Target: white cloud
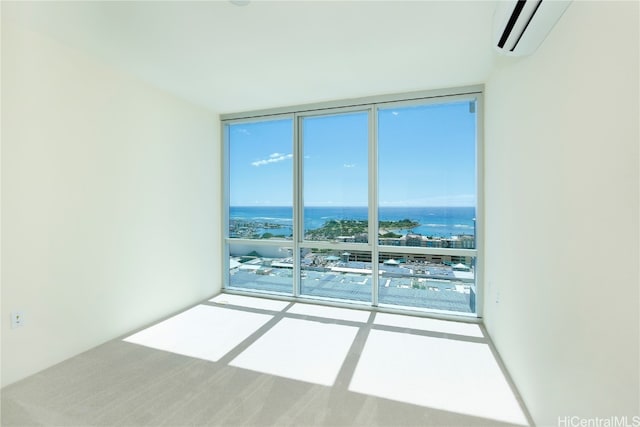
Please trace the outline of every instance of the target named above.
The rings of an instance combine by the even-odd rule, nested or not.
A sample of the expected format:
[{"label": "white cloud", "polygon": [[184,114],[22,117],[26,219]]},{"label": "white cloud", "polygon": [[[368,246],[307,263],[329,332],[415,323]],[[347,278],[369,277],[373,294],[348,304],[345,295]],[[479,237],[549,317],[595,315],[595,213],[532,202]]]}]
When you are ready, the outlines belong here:
[{"label": "white cloud", "polygon": [[346,168],[353,168],[357,165],[353,164],[343,164],[343,167]]},{"label": "white cloud", "polygon": [[255,161],[251,163],[252,166],[256,166],[256,167],[269,164],[274,163],[280,162],[289,159],[293,158],[293,154],[272,153],[274,154],[269,155],[268,158]]}]

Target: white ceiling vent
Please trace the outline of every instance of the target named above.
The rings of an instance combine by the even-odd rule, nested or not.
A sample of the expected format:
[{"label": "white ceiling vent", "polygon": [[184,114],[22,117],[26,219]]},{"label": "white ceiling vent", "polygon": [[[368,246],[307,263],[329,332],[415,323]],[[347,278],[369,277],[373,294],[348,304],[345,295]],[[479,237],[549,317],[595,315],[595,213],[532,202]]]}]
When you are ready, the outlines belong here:
[{"label": "white ceiling vent", "polygon": [[522,56],[533,53],[542,42],[572,1],[558,0],[510,0],[499,2],[494,17],[494,45],[499,52],[508,55]]}]

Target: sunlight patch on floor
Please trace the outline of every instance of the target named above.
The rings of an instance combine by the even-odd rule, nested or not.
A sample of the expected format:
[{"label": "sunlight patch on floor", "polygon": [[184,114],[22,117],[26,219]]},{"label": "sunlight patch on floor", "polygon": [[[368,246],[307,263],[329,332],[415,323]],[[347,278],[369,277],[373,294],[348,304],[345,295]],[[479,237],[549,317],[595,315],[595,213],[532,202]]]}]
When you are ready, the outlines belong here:
[{"label": "sunlight patch on floor", "polygon": [[232,361],[229,365],[259,372],[332,387],[359,328],[354,327],[303,320],[284,318]]},{"label": "sunlight patch on floor", "polygon": [[367,311],[325,306],[310,304],[296,303],[286,312],[288,313],[312,316],[346,321],[361,322],[366,323],[371,313]]},{"label": "sunlight patch on floor", "polygon": [[416,317],[412,316],[382,313],[378,313],[375,318],[374,323],[376,325],[392,326],[397,327],[428,331],[474,337],[483,338],[484,336],[478,324],[449,321],[427,318]]},{"label": "sunlight patch on floor", "polygon": [[365,345],[348,390],[403,402],[453,412],[523,425],[529,425],[507,381],[487,344],[376,330],[372,330]]},{"label": "sunlight patch on floor", "polygon": [[212,361],[217,361],[270,320],[272,316],[203,305],[199,305],[128,337],[124,341],[174,353]]}]

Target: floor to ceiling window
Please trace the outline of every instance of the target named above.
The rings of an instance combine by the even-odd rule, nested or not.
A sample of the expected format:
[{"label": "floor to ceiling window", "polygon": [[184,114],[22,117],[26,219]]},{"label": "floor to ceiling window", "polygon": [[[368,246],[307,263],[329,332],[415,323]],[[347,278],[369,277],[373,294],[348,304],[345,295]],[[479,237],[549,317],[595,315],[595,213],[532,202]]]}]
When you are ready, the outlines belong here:
[{"label": "floor to ceiling window", "polygon": [[425,93],[375,98],[307,107],[223,116],[225,172],[225,248],[227,264],[224,287],[231,290],[278,294],[326,301],[470,315],[478,315],[478,236],[481,229],[479,196],[481,153],[480,135],[481,87],[473,87],[445,93]]},{"label": "floor to ceiling window", "polygon": [[294,247],[292,243],[294,214],[293,195],[293,123],[291,118],[271,118],[267,120],[250,121],[227,125],[229,166],[228,173],[228,231],[229,275],[226,287],[290,294],[293,284],[292,255]]},{"label": "floor to ceiling window", "polygon": [[299,143],[302,148],[302,178],[300,182],[302,188],[303,228],[300,246],[301,266],[300,295],[306,296],[367,302],[371,299],[372,279],[371,270],[361,263],[356,267],[349,260],[349,251],[364,252],[371,259],[368,232],[369,228],[368,201],[369,177],[368,172],[369,154],[369,114],[366,110],[327,115],[315,113],[301,117],[299,124],[301,137]]}]

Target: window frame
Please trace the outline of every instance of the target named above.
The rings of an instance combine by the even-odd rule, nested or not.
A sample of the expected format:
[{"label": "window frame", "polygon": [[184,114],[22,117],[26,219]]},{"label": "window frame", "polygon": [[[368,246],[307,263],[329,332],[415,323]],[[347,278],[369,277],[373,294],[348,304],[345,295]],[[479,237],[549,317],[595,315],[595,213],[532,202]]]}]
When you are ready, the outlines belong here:
[{"label": "window frame", "polygon": [[[222,168],[222,254],[223,258],[222,287],[223,291],[244,294],[270,294],[287,299],[317,302],[334,306],[348,306],[393,312],[416,314],[445,318],[482,318],[484,303],[483,299],[484,277],[483,271],[484,227],[484,155],[483,126],[484,118],[483,85],[376,96],[237,113],[220,115]],[[378,109],[398,108],[470,100],[476,99],[476,190],[475,249],[412,247],[381,245],[378,241],[379,220],[378,215]],[[302,125],[303,118],[334,115],[367,111],[369,118],[368,189],[369,243],[337,243],[304,240],[303,166]],[[293,178],[293,240],[267,240],[229,238],[230,171],[229,146],[229,125],[283,119],[292,120]],[[403,307],[380,305],[378,300],[379,282],[379,263],[373,261],[378,259],[381,252],[427,255],[468,256],[475,257],[475,313],[456,312],[418,307]],[[372,259],[372,290],[371,300],[367,303],[301,296],[301,248],[320,248],[370,251]],[[259,246],[291,248],[293,256],[293,274],[292,293],[286,295],[259,290],[247,291],[229,287],[230,244],[249,244]]]}]

